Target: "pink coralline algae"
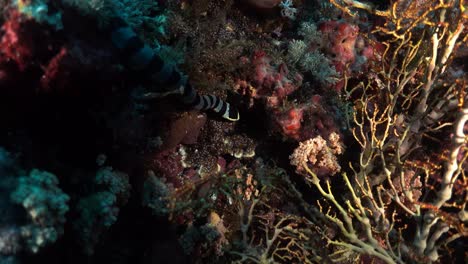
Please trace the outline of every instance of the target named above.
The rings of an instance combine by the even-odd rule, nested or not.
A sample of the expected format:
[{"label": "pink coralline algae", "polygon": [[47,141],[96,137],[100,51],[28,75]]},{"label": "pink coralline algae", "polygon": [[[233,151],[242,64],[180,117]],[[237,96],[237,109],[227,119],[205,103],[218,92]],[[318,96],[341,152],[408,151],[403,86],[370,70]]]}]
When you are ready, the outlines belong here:
[{"label": "pink coralline algae", "polygon": [[[314,95],[311,99],[311,105],[314,107],[309,107],[308,113],[313,119],[313,126],[317,129],[317,133],[325,137],[333,132],[337,132],[339,130],[335,123],[335,120],[333,119],[333,115],[330,110],[325,107],[326,103],[323,102],[322,96]],[[305,138],[309,138],[314,136],[309,135]]]},{"label": "pink coralline algae", "polygon": [[60,87],[65,87],[68,82],[70,73],[62,70],[63,60],[68,56],[68,50],[63,46],[60,51],[57,55],[53,57],[45,69],[45,72],[41,78],[41,88],[45,91],[49,91],[53,86]]},{"label": "pink coralline algae", "polygon": [[279,126],[284,136],[298,140],[300,137],[303,118],[304,113],[304,109],[298,108],[292,108],[283,112],[277,111],[275,116],[275,121]]},{"label": "pink coralline algae", "polygon": [[174,149],[170,149],[172,150],[167,150],[158,152],[152,157],[153,161],[151,167],[158,175],[165,179],[175,187],[179,187],[183,185],[182,180],[181,181],[183,175],[184,169],[182,162],[182,156]]},{"label": "pink coralline algae", "polygon": [[0,84],[7,84],[14,93],[27,93],[31,94],[57,92],[64,94],[73,95],[85,92],[93,92],[108,93],[111,87],[110,83],[116,80],[116,67],[110,66],[111,51],[98,45],[76,40],[66,43],[64,39],[51,28],[21,14],[15,8],[7,11],[7,19],[3,24],[1,29],[3,33],[0,37]]},{"label": "pink coralline algae", "polygon": [[275,124],[279,127],[282,134],[288,138],[298,141],[303,141],[320,135],[327,138],[329,134],[334,133],[339,134],[339,128],[334,119],[332,112],[326,108],[325,104],[322,101],[322,97],[318,95],[313,95],[309,102],[289,108],[283,109],[278,109],[275,111],[273,116]]},{"label": "pink coralline algae", "polygon": [[[349,24],[345,22],[333,21],[327,21],[319,24],[319,29],[322,33],[324,44],[325,50],[332,58],[333,65],[338,73],[343,76],[348,73],[348,69],[347,65],[355,62],[355,45],[359,30],[357,26]],[[335,90],[341,91],[345,83],[341,80],[334,85]]]},{"label": "pink coralline algae", "polygon": [[34,21],[23,16],[18,12],[14,10],[7,13],[6,19],[0,30],[4,34],[0,34],[0,84],[14,94],[29,94],[35,92],[30,80],[26,76],[34,78],[38,68],[46,61],[48,57],[54,49],[55,43],[40,40],[50,39],[50,32],[46,29]]},{"label": "pink coralline algae", "polygon": [[[111,52],[107,51],[100,47],[95,47],[84,42],[79,42],[68,45],[63,45],[60,49],[47,63],[43,69],[44,71],[40,80],[40,92],[53,92],[63,94],[82,94],[91,93],[110,94],[112,83],[120,78],[116,76],[117,72],[116,68],[110,65]],[[83,83],[88,83],[93,85],[93,90],[89,88],[92,86],[84,86]]]},{"label": "pink coralline algae", "polygon": [[[253,75],[248,79],[251,81],[238,80],[237,87],[238,92],[248,97],[252,100],[263,100],[273,129],[277,131],[287,139],[291,139],[295,141],[302,141],[318,135],[327,136],[331,133],[340,131],[335,123],[332,112],[323,104],[321,95],[312,95],[308,101],[300,103],[287,99],[290,95],[301,87],[303,78],[299,73],[290,73],[287,68],[286,64],[282,63],[277,66],[273,64],[271,58],[263,51],[256,51],[253,56],[251,62],[254,67]],[[255,103],[251,100],[250,107]]]},{"label": "pink coralline algae", "polygon": [[[378,43],[370,43],[359,35],[359,26],[342,21],[325,21],[319,25],[318,30],[322,33],[324,52],[331,57],[333,65],[338,73],[343,77],[345,74],[349,76],[352,75],[352,71],[361,71],[367,67],[369,61],[378,60],[380,55],[383,51],[383,47]],[[343,89],[344,81],[342,80],[334,84],[334,89],[339,92]]]},{"label": "pink coralline algae", "polygon": [[357,26],[344,22],[334,21],[327,21],[320,24],[319,29],[322,33],[324,39],[327,43],[327,52],[332,55],[335,67],[337,71],[343,71],[346,65],[346,64],[355,62],[355,45],[359,30]]},{"label": "pink coralline algae", "polygon": [[26,17],[14,9],[9,9],[7,12],[6,19],[1,28],[2,34],[0,41],[0,65],[7,63],[14,63],[21,73],[29,69],[29,67],[37,67],[49,60],[52,55],[58,51],[58,43],[60,42],[60,38],[52,38],[54,31],[50,28],[43,25],[30,18]]},{"label": "pink coralline algae", "polygon": [[252,96],[255,98],[265,98],[268,107],[277,107],[291,93],[298,89],[302,81],[302,77],[299,73],[294,76],[294,80],[290,80],[288,77],[289,72],[287,66],[283,63],[275,67],[271,62],[271,58],[263,51],[256,51],[252,59],[252,63],[255,67],[255,73],[253,80],[256,90],[255,94]]},{"label": "pink coralline algae", "polygon": [[2,47],[1,52],[5,59],[15,62],[17,66],[21,71],[25,70],[31,60],[36,54],[37,46],[34,45],[34,37],[38,33],[34,34],[37,25],[34,21],[23,18],[19,12],[14,11],[10,13],[9,19],[3,24],[2,29],[5,32],[0,42],[0,46]]}]

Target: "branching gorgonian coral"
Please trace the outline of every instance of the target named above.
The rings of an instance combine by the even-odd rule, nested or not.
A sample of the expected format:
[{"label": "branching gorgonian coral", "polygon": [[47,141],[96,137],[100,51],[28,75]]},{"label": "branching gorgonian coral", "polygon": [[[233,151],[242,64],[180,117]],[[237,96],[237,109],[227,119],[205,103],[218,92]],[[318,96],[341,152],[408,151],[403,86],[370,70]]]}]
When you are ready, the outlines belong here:
[{"label": "branching gorgonian coral", "polygon": [[[343,249],[342,253],[352,251],[361,254],[361,258],[379,259],[389,263],[426,262],[451,257],[452,251],[450,246],[456,239],[465,236],[467,190],[467,131],[468,110],[466,78],[457,73],[451,63],[458,47],[467,43],[465,1],[395,1],[385,10],[379,10],[367,3],[356,1],[332,1],[333,4],[350,16],[357,16],[363,10],[386,21],[373,32],[385,47],[381,63],[370,68],[367,77],[357,82],[346,79],[345,95],[354,105],[352,134],[361,151],[355,161],[351,160],[348,173],[342,173],[346,191],[340,197],[329,179],[319,178],[313,165],[303,162],[302,168],[310,174],[305,179],[317,189],[324,199],[320,202],[321,214],[336,226],[339,236],[323,233],[328,245],[336,250]],[[333,254],[335,260],[340,259],[340,254]]]}]

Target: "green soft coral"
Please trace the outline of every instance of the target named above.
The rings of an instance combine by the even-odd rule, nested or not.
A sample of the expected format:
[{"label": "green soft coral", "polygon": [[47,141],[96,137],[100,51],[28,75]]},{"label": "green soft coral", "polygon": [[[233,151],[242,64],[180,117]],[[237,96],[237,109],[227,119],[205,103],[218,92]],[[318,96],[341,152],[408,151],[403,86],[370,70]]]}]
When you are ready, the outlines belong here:
[{"label": "green soft coral", "polygon": [[96,192],[92,193],[87,196],[80,199],[77,206],[77,210],[79,214],[79,218],[74,223],[74,228],[77,232],[85,253],[91,255],[94,251],[94,247],[97,243],[101,235],[116,222],[121,207],[127,203],[130,196],[131,187],[129,183],[128,175],[122,172],[113,170],[112,167],[103,167],[98,170],[94,179]]},{"label": "green soft coral", "polygon": [[66,220],[65,215],[69,209],[68,204],[69,196],[62,191],[58,186],[58,179],[54,174],[44,171],[33,169],[28,176],[22,176],[17,179],[17,186],[10,196],[12,202],[21,206],[25,209],[30,223],[21,227],[21,236],[25,239],[29,250],[34,253],[44,246],[51,243],[55,242],[63,232],[63,226]]}]

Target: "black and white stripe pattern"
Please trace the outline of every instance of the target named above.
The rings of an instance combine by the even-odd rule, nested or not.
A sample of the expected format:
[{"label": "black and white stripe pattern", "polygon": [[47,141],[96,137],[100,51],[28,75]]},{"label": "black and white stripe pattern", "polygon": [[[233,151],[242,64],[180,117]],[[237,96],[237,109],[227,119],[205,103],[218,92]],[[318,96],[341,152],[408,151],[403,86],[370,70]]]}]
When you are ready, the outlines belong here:
[{"label": "black and white stripe pattern", "polygon": [[180,87],[183,89],[182,94],[182,100],[185,104],[189,104],[194,108],[198,110],[211,110],[217,114],[225,119],[232,121],[237,121],[239,118],[239,114],[237,110],[233,108],[231,108],[230,104],[224,101],[218,97],[214,95],[201,95],[197,94],[195,90],[191,85],[187,83],[187,85]]},{"label": "black and white stripe pattern", "polygon": [[143,72],[153,82],[157,83],[159,87],[171,87],[170,90],[155,91],[153,97],[162,96],[168,94],[180,94],[182,103],[189,105],[198,110],[211,110],[225,119],[236,122],[239,118],[239,112],[229,104],[218,97],[214,95],[199,95],[193,87],[188,83],[187,78],[179,71],[175,65],[165,61],[137,36],[131,27],[121,19],[116,19],[111,26],[111,39],[114,46],[120,51],[122,59],[125,65],[133,70]]}]

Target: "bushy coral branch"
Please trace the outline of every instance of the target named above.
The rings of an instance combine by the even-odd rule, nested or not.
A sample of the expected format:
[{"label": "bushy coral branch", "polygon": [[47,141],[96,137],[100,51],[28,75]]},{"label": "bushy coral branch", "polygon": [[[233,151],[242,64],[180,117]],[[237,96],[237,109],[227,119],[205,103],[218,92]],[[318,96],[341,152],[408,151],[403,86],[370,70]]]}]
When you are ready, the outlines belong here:
[{"label": "bushy coral branch", "polygon": [[[342,197],[335,197],[330,179],[319,176],[310,162],[304,161],[299,169],[308,173],[304,179],[317,189],[326,202],[320,206],[323,215],[338,228],[340,236],[335,237],[324,234],[330,245],[341,246],[364,255],[372,256],[389,263],[436,261],[440,259],[441,246],[467,234],[460,225],[465,212],[466,195],[463,191],[453,195],[463,184],[466,179],[465,145],[467,141],[466,130],[468,111],[465,97],[467,88],[464,81],[451,71],[450,64],[454,53],[459,45],[466,42],[465,19],[461,6],[463,1],[394,1],[386,10],[380,11],[368,3],[356,1],[332,1],[333,4],[349,15],[356,16],[363,10],[386,19],[385,25],[376,28],[374,32],[385,37],[385,48],[381,63],[373,66],[365,79],[352,85],[346,80],[344,93],[354,104],[352,135],[360,149],[357,162],[350,162],[351,176],[343,173],[346,194]],[[402,231],[408,232],[402,222],[416,227],[412,240],[402,236]],[[448,135],[451,140],[438,140],[432,135]],[[437,143],[431,146],[426,145],[429,140]],[[448,79],[453,81],[452,86],[446,83]],[[443,160],[443,167],[435,164]]]}]

